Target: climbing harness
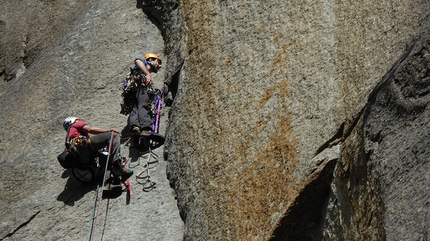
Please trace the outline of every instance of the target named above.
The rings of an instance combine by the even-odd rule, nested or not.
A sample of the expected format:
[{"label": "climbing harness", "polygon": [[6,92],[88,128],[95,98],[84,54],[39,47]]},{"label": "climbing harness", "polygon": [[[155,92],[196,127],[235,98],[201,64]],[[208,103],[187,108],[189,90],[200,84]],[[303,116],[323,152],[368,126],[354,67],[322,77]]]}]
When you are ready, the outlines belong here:
[{"label": "climbing harness", "polygon": [[74,148],[75,149],[79,147],[85,147],[89,146],[94,152],[94,149],[92,145],[91,139],[90,138],[85,136],[79,135],[70,140],[69,142]]}]

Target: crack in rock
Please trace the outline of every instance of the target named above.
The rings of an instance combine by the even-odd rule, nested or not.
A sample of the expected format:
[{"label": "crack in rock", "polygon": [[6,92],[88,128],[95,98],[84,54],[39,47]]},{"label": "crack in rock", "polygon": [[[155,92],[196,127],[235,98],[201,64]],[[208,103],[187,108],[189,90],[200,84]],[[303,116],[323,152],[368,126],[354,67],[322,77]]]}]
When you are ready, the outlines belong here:
[{"label": "crack in rock", "polygon": [[4,237],[0,239],[0,241],[6,238],[6,237],[10,237],[14,235],[17,231],[24,227],[32,221],[40,212],[40,210],[38,211],[34,214],[25,222],[20,225],[15,229]]}]

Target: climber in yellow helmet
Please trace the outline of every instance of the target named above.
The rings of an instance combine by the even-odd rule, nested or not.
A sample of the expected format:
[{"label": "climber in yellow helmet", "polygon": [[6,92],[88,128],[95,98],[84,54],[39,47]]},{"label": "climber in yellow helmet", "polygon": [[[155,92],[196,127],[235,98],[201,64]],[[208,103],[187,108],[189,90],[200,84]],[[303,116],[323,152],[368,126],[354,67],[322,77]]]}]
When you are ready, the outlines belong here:
[{"label": "climber in yellow helmet", "polygon": [[147,86],[153,85],[151,73],[157,73],[160,68],[161,68],[162,62],[161,58],[156,54],[154,53],[149,53],[145,54],[143,59],[139,58],[135,59],[135,64],[139,70],[145,74],[145,80],[144,84]]},{"label": "climber in yellow helmet", "polygon": [[160,68],[161,68],[162,62],[161,58],[157,54],[153,53],[146,53],[143,58],[137,58],[131,72],[132,78],[137,79],[137,88],[134,89],[135,93],[135,99],[134,104],[130,112],[128,120],[128,124],[130,131],[132,135],[137,135],[148,136],[156,133],[152,133],[152,126],[153,122],[149,114],[151,108],[150,103],[150,98],[147,92],[153,90],[153,84],[152,73],[157,73]]}]

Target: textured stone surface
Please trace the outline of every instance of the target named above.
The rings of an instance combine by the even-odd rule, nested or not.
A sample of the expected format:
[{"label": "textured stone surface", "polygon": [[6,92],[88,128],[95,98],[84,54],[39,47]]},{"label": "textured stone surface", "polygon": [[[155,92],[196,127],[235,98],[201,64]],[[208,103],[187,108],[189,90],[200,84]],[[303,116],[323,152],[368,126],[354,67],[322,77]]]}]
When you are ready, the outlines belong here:
[{"label": "textured stone surface", "polygon": [[[430,35],[423,33],[419,38],[412,41],[413,45],[405,51],[404,55],[397,61],[371,94],[365,108],[357,119],[354,130],[344,132],[341,137],[345,140],[342,146],[342,152],[337,164],[332,183],[320,179],[327,173],[322,171],[317,183],[309,183],[303,190],[289,214],[284,217],[281,225],[275,233],[277,238],[300,239],[306,237],[313,240],[428,240],[428,202],[429,198],[427,185],[421,185],[429,182],[428,176],[429,160],[428,146],[429,132],[428,124],[430,118],[428,109],[430,86],[428,70],[430,65],[429,45]],[[316,186],[321,191],[331,186],[324,196],[314,190],[313,197],[303,201],[303,197],[309,197],[307,190]],[[317,211],[309,208],[321,202],[324,201]],[[326,156],[326,160],[335,160],[336,156]],[[290,214],[300,213],[300,219],[296,220],[297,216]],[[315,195],[322,198],[316,200]],[[326,165],[325,170],[331,166]],[[309,205],[309,199],[313,200]]]},{"label": "textured stone surface", "polygon": [[365,146],[365,152],[368,157],[368,165],[372,179],[377,180],[376,189],[381,198],[381,202],[384,212],[384,227],[388,240],[425,240],[429,238],[428,230],[430,226],[429,213],[430,187],[426,184],[430,183],[430,149],[430,62],[430,34],[426,33],[421,36],[394,68],[385,76],[383,81],[376,89],[374,94],[370,98],[364,122]]},{"label": "textured stone surface", "polygon": [[[128,207],[123,197],[109,201],[108,218],[118,218],[126,212],[134,213],[116,228],[107,229],[103,239],[163,240],[329,240],[428,240],[429,214],[428,178],[429,96],[428,29],[430,6],[426,1],[395,2],[391,1],[272,1],[142,0],[119,3],[113,1],[77,1],[2,2],[0,13],[1,47],[0,66],[2,114],[0,135],[1,167],[1,205],[1,238],[8,240],[31,239],[82,239],[86,233],[94,188],[79,188],[66,177],[60,178],[62,171],[55,159],[62,144],[61,120],[68,115],[81,115],[94,125],[123,127],[126,118],[118,114],[118,83],[127,71],[132,59],[150,49],[163,54],[163,70],[155,76],[160,87],[162,82],[172,91],[173,105],[169,111],[164,156],[167,161],[155,169],[156,177],[163,180],[154,192],[137,194]],[[161,172],[165,165],[173,194]],[[148,20],[136,6],[152,16]],[[182,225],[173,195],[177,198]],[[127,239],[116,231],[128,233]]]},{"label": "textured stone surface", "polygon": [[[330,233],[325,232],[323,219],[310,214],[318,214],[318,204],[322,214],[328,201],[331,191],[329,174],[338,167],[331,166],[334,160],[349,158],[342,155],[349,147],[343,144],[344,139],[353,135],[369,95],[412,42],[413,37],[429,23],[428,4],[421,1],[406,3],[382,1],[337,2],[269,1],[190,1],[182,1],[187,33],[187,57],[180,75],[178,94],[174,103],[168,133],[167,153],[169,178],[175,185],[182,215],[185,219],[187,240],[221,239],[238,240],[260,240],[290,238],[305,238],[317,240],[321,237],[331,238]],[[350,229],[350,238],[358,240],[367,233],[377,233],[383,229],[382,225],[354,227],[341,224],[334,227],[338,235]],[[378,196],[370,190],[358,190],[359,194],[368,196],[368,201],[378,201]],[[363,208],[359,220],[371,219]],[[366,182],[365,176],[357,174],[357,181]],[[288,226],[294,228],[294,236],[289,236]],[[364,148],[359,142],[349,148]],[[309,191],[315,183],[318,192]],[[313,204],[308,214],[306,204]],[[308,202],[308,198],[314,198],[316,202]],[[357,211],[349,207],[352,213]]]},{"label": "textured stone surface", "polygon": [[[1,76],[0,87],[1,111],[0,149],[1,153],[0,182],[0,240],[84,240],[88,235],[89,223],[94,204],[96,184],[82,185],[60,166],[56,158],[64,147],[65,132],[62,128],[62,120],[69,115],[82,117],[92,125],[122,129],[126,124],[126,117],[119,114],[121,97],[119,88],[135,57],[141,56],[147,51],[155,51],[164,58],[163,50],[164,42],[160,31],[136,5],[136,1],[4,1],[0,2],[1,38]],[[182,240],[183,223],[180,218],[173,192],[165,175],[166,164],[161,158],[158,166],[150,170],[151,180],[157,183],[157,188],[145,193],[134,177],[131,178],[133,194],[127,206],[125,193],[116,199],[105,199],[101,201],[95,239],[104,240]],[[166,72],[163,68],[154,78],[159,89],[162,85]],[[135,174],[143,170],[145,163],[142,159],[140,165],[133,163]],[[161,130],[164,134],[168,108],[163,116]],[[159,148],[156,153],[162,158],[164,152]],[[126,147],[123,154],[127,155]]]}]

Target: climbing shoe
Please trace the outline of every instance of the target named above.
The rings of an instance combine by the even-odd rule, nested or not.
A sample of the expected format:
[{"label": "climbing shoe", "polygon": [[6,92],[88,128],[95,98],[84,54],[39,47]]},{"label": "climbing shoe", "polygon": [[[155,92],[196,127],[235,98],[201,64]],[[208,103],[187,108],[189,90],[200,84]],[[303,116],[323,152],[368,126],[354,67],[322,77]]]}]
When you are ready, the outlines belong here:
[{"label": "climbing shoe", "polygon": [[153,130],[142,130],[140,133],[141,136],[146,137],[151,136],[153,132],[151,131]]},{"label": "climbing shoe", "polygon": [[113,166],[111,172],[112,170],[113,175],[117,176],[121,176],[122,178],[127,179],[131,176],[133,175],[133,170],[129,169],[128,169],[120,164],[119,165],[119,161],[116,161]]},{"label": "climbing shoe", "polygon": [[112,191],[119,191],[121,190],[122,192],[122,186],[120,182],[113,181],[112,179],[108,179],[105,183],[103,189],[103,190]]},{"label": "climbing shoe", "polygon": [[132,130],[131,131],[132,136],[133,135],[137,135],[141,134],[140,130],[138,126],[133,126]]},{"label": "climbing shoe", "polygon": [[114,177],[109,177],[104,184],[102,198],[115,198],[120,196],[123,191],[123,186],[121,185],[121,181],[113,178]]},{"label": "climbing shoe", "polygon": [[149,145],[151,149],[155,149],[159,147],[164,144],[165,140],[165,138],[164,136],[157,133],[155,133],[150,136],[145,138],[149,141]]}]

